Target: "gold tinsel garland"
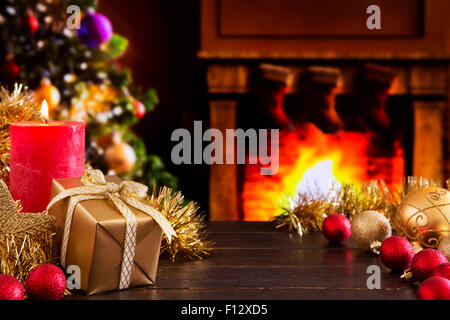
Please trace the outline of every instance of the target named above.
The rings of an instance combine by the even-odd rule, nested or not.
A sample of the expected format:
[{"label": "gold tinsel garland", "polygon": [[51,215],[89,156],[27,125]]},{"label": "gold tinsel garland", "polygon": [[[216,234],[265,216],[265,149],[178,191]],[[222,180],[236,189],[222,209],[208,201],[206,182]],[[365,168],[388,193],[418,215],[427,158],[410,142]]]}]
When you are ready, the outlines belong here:
[{"label": "gold tinsel garland", "polygon": [[356,215],[361,212],[368,210],[375,210],[384,214],[389,220],[393,224],[394,215],[402,199],[410,192],[426,186],[440,186],[441,183],[429,179],[413,177],[404,178],[400,190],[390,190],[382,180],[378,181],[371,181],[365,184],[343,184],[340,187],[332,183],[327,193],[323,194],[313,191],[302,192],[290,201],[294,205],[284,205],[282,213],[274,218],[277,228],[285,226],[289,226],[290,231],[294,230],[300,235],[313,231],[321,230],[322,223],[328,215],[336,213],[345,215],[351,220]]},{"label": "gold tinsel garland", "polygon": [[0,274],[9,274],[24,282],[29,271],[34,267],[41,264],[51,262],[54,255],[53,246],[53,229],[55,218],[47,215],[35,213],[19,213],[16,202],[12,198],[4,181],[0,180]]},{"label": "gold tinsel garland", "polygon": [[148,199],[151,205],[155,206],[165,215],[177,234],[177,238],[173,240],[170,245],[164,236],[161,249],[161,254],[168,254],[173,263],[178,253],[184,257],[190,259],[202,259],[210,254],[212,250],[213,242],[206,239],[207,234],[204,216],[198,213],[199,206],[194,202],[185,203],[184,196],[179,192],[173,192],[170,188],[164,187],[158,192],[154,191]]},{"label": "gold tinsel garland", "polygon": [[9,127],[10,123],[21,121],[38,120],[40,115],[40,104],[34,99],[33,94],[21,85],[16,84],[13,92],[11,92],[4,87],[0,87],[0,179],[7,181],[9,170],[10,142],[10,134]]}]

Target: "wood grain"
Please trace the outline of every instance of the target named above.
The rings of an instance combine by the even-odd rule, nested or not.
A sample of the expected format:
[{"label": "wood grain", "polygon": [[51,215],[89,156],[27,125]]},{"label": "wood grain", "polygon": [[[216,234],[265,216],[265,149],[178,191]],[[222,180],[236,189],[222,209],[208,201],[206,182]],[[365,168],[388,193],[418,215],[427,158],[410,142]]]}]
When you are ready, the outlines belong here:
[{"label": "wood grain", "polygon": [[[210,237],[216,242],[215,251],[211,257],[203,261],[179,261],[174,264],[162,257],[158,270],[156,286],[132,289],[95,295],[88,297],[78,291],[64,299],[78,299],[101,300],[108,299],[142,300],[146,299],[177,300],[229,300],[260,299],[283,300],[345,299],[368,300],[406,300],[415,298],[415,287],[400,280],[399,275],[390,273],[382,264],[377,256],[361,252],[351,240],[344,245],[330,246],[320,233],[313,233],[300,238],[283,230],[275,229],[273,224],[268,222],[209,222]],[[369,265],[379,265],[381,269],[381,290],[368,290],[366,284],[368,275],[366,271]]]}]

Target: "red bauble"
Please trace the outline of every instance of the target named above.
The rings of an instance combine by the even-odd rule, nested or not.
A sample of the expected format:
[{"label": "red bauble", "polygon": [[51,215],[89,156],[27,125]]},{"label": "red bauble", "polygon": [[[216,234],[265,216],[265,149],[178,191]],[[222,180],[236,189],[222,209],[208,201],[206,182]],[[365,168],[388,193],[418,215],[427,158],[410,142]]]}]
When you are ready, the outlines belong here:
[{"label": "red bauble", "polygon": [[446,258],[442,253],[437,250],[433,249],[423,249],[416,254],[413,259],[411,263],[411,272],[414,279],[421,282],[430,277],[435,268],[439,265],[448,262]]},{"label": "red bauble", "polygon": [[380,258],[384,265],[393,271],[398,272],[402,272],[407,269],[410,265],[415,253],[412,244],[406,239],[402,237],[398,236],[393,236],[384,240],[380,248]]},{"label": "red bauble", "polygon": [[24,290],[22,285],[19,280],[18,280],[14,277],[10,275],[7,275],[4,274],[0,275],[0,300],[23,300],[24,296]]},{"label": "red bauble", "polygon": [[21,19],[19,23],[20,27],[24,30],[30,34],[33,34],[38,30],[39,26],[39,22],[35,15],[32,13],[30,12],[26,14],[26,16]]},{"label": "red bauble", "polygon": [[442,277],[447,279],[450,280],[450,263],[443,263],[438,266],[433,270],[432,275],[434,277]]},{"label": "red bauble", "polygon": [[27,276],[25,284],[25,290],[28,298],[40,300],[57,300],[63,297],[66,286],[66,277],[62,270],[56,266],[51,264],[43,264],[32,269]]},{"label": "red bauble", "polygon": [[3,79],[8,80],[13,80],[17,78],[20,72],[20,68],[18,64],[13,60],[8,60],[3,63],[3,64],[1,68],[1,75]]},{"label": "red bauble", "polygon": [[135,100],[134,103],[135,114],[138,118],[142,118],[145,114],[146,113],[146,109],[144,104],[138,100]]},{"label": "red bauble", "polygon": [[417,298],[420,300],[450,300],[450,280],[440,277],[431,277],[424,281],[420,287],[417,292]]},{"label": "red bauble", "polygon": [[332,243],[342,243],[349,239],[351,232],[351,224],[349,220],[345,216],[338,214],[332,214],[327,217],[324,221],[322,225],[322,231],[325,237]]}]

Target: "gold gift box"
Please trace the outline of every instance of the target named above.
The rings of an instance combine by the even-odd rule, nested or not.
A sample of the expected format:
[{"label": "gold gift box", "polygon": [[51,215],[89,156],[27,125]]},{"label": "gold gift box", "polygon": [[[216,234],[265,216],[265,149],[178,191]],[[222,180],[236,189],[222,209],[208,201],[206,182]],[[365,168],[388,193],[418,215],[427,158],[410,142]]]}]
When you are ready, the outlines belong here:
[{"label": "gold gift box", "polygon": [[[66,266],[77,265],[81,271],[81,289],[90,295],[105,291],[118,290],[121,268],[121,264],[125,230],[125,220],[110,199],[81,201],[75,208],[70,234],[67,252]],[[151,217],[134,208],[130,208],[137,218],[137,228],[136,247],[130,287],[144,286],[154,284],[156,275],[162,237],[162,229]],[[70,197],[53,204],[48,213],[56,218],[56,240],[60,251],[61,241]],[[79,178],[53,179],[51,198],[65,190],[83,185]],[[116,176],[105,176],[106,182],[120,183],[121,179]]]}]

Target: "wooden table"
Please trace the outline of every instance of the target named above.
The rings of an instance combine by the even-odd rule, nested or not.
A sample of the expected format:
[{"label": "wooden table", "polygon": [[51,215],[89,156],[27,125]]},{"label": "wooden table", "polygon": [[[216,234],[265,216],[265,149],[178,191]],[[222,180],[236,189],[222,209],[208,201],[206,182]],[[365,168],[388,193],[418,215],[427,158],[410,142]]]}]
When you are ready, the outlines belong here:
[{"label": "wooden table", "polygon": [[[158,299],[169,300],[261,299],[282,300],[299,299],[415,299],[415,286],[400,280],[399,275],[390,273],[382,264],[377,256],[362,252],[350,239],[345,245],[330,246],[320,232],[306,235],[302,238],[294,234],[289,234],[286,229],[281,230],[275,229],[273,224],[268,222],[209,222],[210,236],[216,243],[213,255],[204,261],[183,261],[173,264],[166,258],[161,258],[155,286],[113,292],[86,297],[81,293],[76,293],[64,299]],[[368,276],[367,267],[371,265],[379,265],[381,269],[381,289],[369,290],[366,285]]]}]

